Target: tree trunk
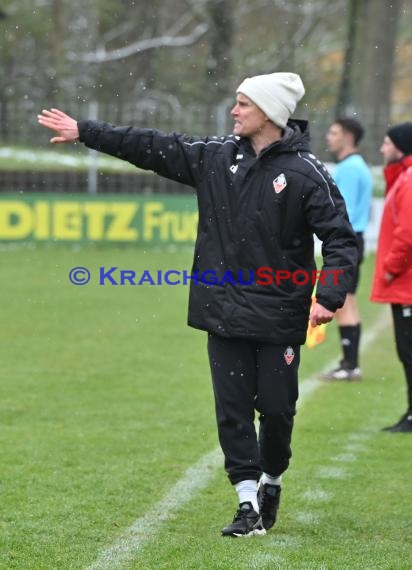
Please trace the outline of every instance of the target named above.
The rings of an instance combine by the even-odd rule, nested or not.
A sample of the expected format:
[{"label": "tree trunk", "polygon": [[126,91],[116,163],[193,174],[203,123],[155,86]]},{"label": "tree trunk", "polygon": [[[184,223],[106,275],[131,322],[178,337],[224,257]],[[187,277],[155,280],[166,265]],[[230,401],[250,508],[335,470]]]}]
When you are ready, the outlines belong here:
[{"label": "tree trunk", "polygon": [[351,11],[353,10],[353,20],[349,24],[349,34],[351,38],[347,48],[340,93],[337,107],[348,115],[357,117],[365,127],[365,140],[362,146],[363,151],[367,160],[375,164],[381,162],[379,150],[382,139],[390,121],[390,114],[395,48],[401,4],[401,0],[393,0],[389,2],[377,2],[373,0],[356,0],[351,2]]},{"label": "tree trunk", "polygon": [[348,22],[347,39],[344,61],[340,84],[338,94],[335,113],[336,117],[342,117],[350,113],[350,108],[352,104],[351,83],[352,70],[354,63],[354,56],[356,37],[356,22],[360,20],[358,14],[361,3],[357,0],[349,0]]},{"label": "tree trunk", "polygon": [[52,90],[56,100],[58,101],[59,99],[60,86],[63,78],[65,64],[64,63],[64,49],[63,51],[65,32],[65,27],[64,8],[62,0],[53,0],[52,3],[51,50],[52,54],[52,64],[54,68],[53,86]]},{"label": "tree trunk", "polygon": [[212,81],[209,94],[209,102],[217,104],[229,95],[229,83],[231,75],[233,35],[234,28],[233,21],[233,8],[230,3],[223,0],[214,0],[208,7],[211,28],[208,35],[209,39],[209,56],[207,64],[207,72],[209,77]]}]

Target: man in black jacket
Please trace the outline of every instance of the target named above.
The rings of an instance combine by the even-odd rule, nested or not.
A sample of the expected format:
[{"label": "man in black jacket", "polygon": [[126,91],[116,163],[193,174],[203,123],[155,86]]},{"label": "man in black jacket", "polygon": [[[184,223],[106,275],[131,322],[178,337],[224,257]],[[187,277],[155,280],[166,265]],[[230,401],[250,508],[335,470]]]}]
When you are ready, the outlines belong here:
[{"label": "man in black jacket", "polygon": [[[239,496],[239,507],[232,522],[221,531],[224,536],[246,536],[264,533],[275,524],[281,489],[281,475],[287,469],[291,455],[290,443],[298,393],[298,370],[301,344],[305,342],[308,319],[314,326],[331,321],[337,309],[343,305],[357,258],[356,239],[348,220],[343,200],[326,169],[310,151],[307,122],[288,119],[305,92],[300,77],[292,73],[276,73],[246,78],[237,89],[236,102],[231,112],[234,119],[233,135],[223,137],[190,137],[175,133],[168,135],[155,130],[116,126],[98,121],[77,121],[57,109],[43,110],[38,122],[58,133],[50,142],[57,143],[80,141],[89,147],[127,160],[135,165],[196,188],[199,213],[199,221],[192,273],[204,277],[199,282],[190,281],[188,324],[208,332],[208,348],[215,400],[219,439],[224,453],[226,471]],[[313,233],[322,241],[323,267],[321,273],[315,270]],[[313,285],[317,282],[317,301],[309,317]],[[254,423],[255,409],[259,412],[259,434],[257,438]],[[215,279],[206,278],[211,271]]]}]

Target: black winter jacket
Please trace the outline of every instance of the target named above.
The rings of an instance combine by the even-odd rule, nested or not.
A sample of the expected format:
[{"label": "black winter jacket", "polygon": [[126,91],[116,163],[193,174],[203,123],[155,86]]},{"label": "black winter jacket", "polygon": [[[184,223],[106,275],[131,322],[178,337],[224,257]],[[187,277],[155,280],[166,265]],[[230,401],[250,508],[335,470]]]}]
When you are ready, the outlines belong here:
[{"label": "black winter jacket", "polygon": [[[322,241],[323,269],[328,277],[317,285],[317,301],[332,312],[344,304],[348,282],[357,261],[356,238],[349,222],[342,197],[323,164],[310,151],[307,121],[289,121],[282,139],[268,146],[257,157],[248,139],[232,136],[197,138],[176,134],[165,134],[155,130],[116,126],[96,121],[79,121],[80,140],[90,147],[128,161],[141,168],[152,170],[160,175],[196,188],[199,213],[198,232],[191,275],[199,275],[198,284],[191,280],[188,317],[188,325],[227,337],[240,337],[282,344],[304,344],[313,287],[312,279],[315,268],[313,233]],[[328,272],[335,269],[343,270],[342,274]],[[303,285],[296,284],[300,280],[308,282]]]}]

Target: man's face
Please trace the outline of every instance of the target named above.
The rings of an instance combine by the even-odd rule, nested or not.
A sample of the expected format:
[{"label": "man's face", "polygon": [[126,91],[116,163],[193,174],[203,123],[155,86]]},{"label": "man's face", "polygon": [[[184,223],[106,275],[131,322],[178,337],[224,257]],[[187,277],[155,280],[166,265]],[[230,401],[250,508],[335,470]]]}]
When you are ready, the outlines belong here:
[{"label": "man's face", "polygon": [[240,93],[236,96],[236,105],[231,109],[231,114],[234,119],[234,123],[233,134],[242,137],[250,137],[259,133],[260,133],[265,126],[268,119],[261,109],[254,104],[248,97]]},{"label": "man's face", "polygon": [[327,133],[326,138],[328,149],[332,154],[337,155],[343,150],[347,142],[347,137],[349,133],[344,131],[341,125],[333,123],[330,127]]},{"label": "man's face", "polygon": [[382,144],[380,148],[380,151],[383,156],[384,164],[387,165],[391,163],[396,162],[402,159],[404,155],[394,144],[391,139],[387,136],[385,136]]}]

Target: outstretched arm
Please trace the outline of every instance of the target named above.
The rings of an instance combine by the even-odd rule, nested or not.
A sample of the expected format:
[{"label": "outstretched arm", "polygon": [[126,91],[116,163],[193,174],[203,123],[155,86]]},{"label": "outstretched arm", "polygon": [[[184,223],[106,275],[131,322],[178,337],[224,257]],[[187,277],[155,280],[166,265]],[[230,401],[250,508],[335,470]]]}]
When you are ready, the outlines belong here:
[{"label": "outstretched arm", "polygon": [[58,135],[50,139],[50,143],[61,143],[76,142],[79,138],[79,133],[77,121],[68,115],[53,107],[51,110],[43,110],[41,114],[38,115],[38,123],[54,131]]},{"label": "outstretched arm", "polygon": [[176,133],[166,134],[154,129],[140,128],[129,126],[116,126],[106,122],[90,120],[76,120],[58,109],[53,108],[49,110],[43,110],[38,117],[38,123],[57,133],[50,142],[55,143],[82,142],[86,147],[91,148],[129,162],[142,169],[151,170],[164,177],[195,187],[200,179],[204,168],[204,153],[209,138],[190,137]]}]

